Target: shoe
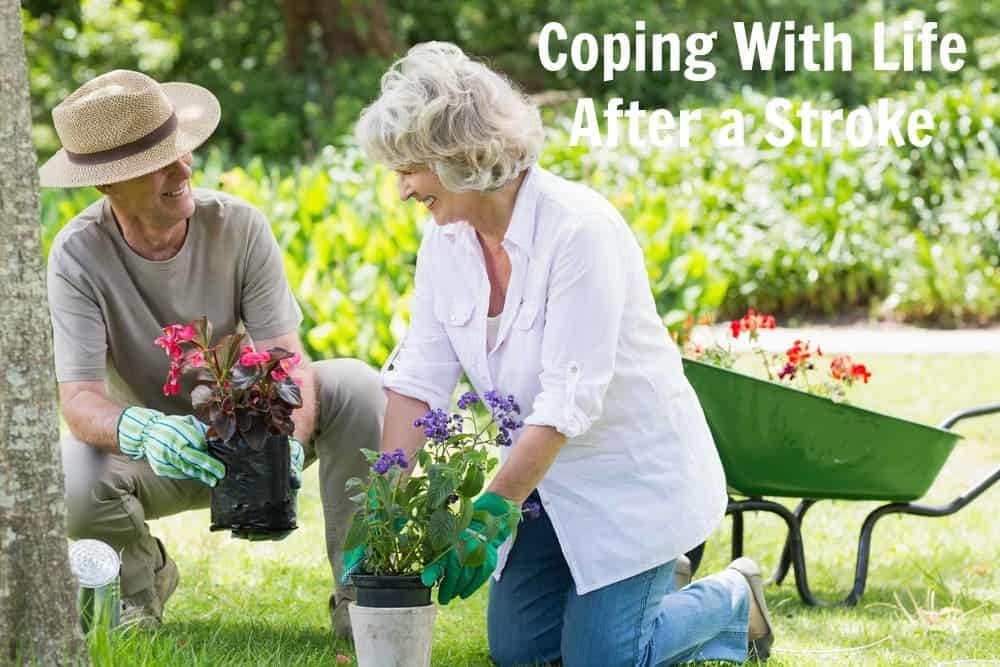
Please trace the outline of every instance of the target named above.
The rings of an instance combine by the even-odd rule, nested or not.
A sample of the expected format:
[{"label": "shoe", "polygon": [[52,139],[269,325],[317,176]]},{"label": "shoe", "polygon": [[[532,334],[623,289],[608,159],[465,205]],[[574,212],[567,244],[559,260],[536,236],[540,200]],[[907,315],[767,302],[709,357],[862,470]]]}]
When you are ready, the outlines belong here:
[{"label": "shoe", "polygon": [[162,624],[162,619],[155,591],[147,590],[122,599],[120,608],[119,625],[124,628],[158,629]]},{"label": "shoe", "polygon": [[737,571],[745,578],[751,593],[751,604],[748,634],[749,646],[749,657],[764,660],[768,660],[773,642],[773,626],[768,611],[763,591],[763,580],[759,564],[746,557],[741,557],[730,564],[728,568]]},{"label": "shoe", "polygon": [[152,591],[147,590],[122,599],[120,613],[120,624],[124,627],[137,627],[147,629],[155,629],[161,627],[165,603],[175,591],[179,582],[179,570],[175,562],[167,555],[161,541],[157,540],[164,564],[154,572],[154,586]]},{"label": "shoe", "polygon": [[162,613],[167,601],[177,588],[179,581],[179,570],[175,562],[163,551],[164,560],[164,564],[159,570],[154,573],[154,587],[156,595],[158,599],[160,615],[162,620]]},{"label": "shoe", "polygon": [[691,569],[691,563],[686,555],[679,555],[675,562],[675,590],[679,590],[691,583],[692,576]]},{"label": "shoe", "polygon": [[356,595],[352,588],[345,588],[330,595],[329,602],[329,607],[331,622],[335,636],[339,638],[352,639],[353,637],[350,617],[349,612],[349,604],[355,601]]}]

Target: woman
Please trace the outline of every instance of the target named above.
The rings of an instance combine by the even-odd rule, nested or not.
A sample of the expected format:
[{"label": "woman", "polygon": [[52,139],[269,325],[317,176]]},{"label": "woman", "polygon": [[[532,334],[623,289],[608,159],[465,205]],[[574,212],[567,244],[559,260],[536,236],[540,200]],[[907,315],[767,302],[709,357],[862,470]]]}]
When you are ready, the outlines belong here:
[{"label": "woman", "polygon": [[[500,666],[563,661],[567,666],[656,665],[708,659],[743,661],[751,648],[764,658],[772,640],[758,567],[742,558],[724,571],[673,593],[675,558],[704,541],[724,516],[726,498],[724,474],[698,401],[684,376],[679,355],[656,313],[640,248],[623,219],[605,199],[588,188],[568,182],[535,165],[544,135],[538,111],[504,79],[448,43],[418,44],[383,76],[381,96],[363,112],[356,133],[368,155],[398,171],[401,198],[422,201],[433,217],[418,254],[410,330],[382,375],[389,397],[382,447],[414,453],[424,436],[412,423],[430,408],[446,408],[463,371],[480,394],[513,395],[524,408],[524,426],[514,433],[514,445],[501,453],[503,464],[476,507],[499,514],[531,497],[541,502],[541,516],[521,523],[516,540],[500,544],[490,593],[488,622],[490,653]],[[450,560],[429,577],[442,576],[439,601],[470,594],[485,577]]]}]

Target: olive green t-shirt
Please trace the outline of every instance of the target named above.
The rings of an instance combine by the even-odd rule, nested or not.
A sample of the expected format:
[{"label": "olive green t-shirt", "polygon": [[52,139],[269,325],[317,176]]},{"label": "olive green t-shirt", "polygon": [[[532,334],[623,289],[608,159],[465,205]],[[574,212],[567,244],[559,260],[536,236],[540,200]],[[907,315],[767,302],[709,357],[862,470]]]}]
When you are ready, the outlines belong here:
[{"label": "olive green t-shirt", "polygon": [[142,405],[173,414],[191,413],[190,396],[185,392],[167,398],[162,391],[169,367],[168,356],[154,342],[166,325],[183,324],[206,314],[214,327],[213,342],[230,332],[245,331],[256,341],[296,331],[303,317],[285,278],[280,249],[263,214],[246,202],[225,193],[197,189],[193,191],[196,209],[189,221],[184,245],[174,257],[161,261],[147,260],[132,250],[124,240],[106,198],[99,199],[68,223],[55,238],[48,259],[48,294],[53,330],[57,381],[105,381],[110,399],[124,405]]}]

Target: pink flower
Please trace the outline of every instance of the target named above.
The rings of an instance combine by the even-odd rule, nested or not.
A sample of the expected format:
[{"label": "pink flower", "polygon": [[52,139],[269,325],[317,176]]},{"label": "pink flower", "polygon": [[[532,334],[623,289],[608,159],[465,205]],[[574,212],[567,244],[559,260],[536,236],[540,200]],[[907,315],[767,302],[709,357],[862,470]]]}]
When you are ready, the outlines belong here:
[{"label": "pink flower", "polygon": [[296,352],[290,357],[283,359],[279,362],[282,369],[287,373],[289,373],[297,367],[301,361],[301,355]]},{"label": "pink flower", "polygon": [[240,364],[246,366],[254,366],[259,364],[268,362],[270,359],[270,353],[266,351],[260,352],[255,352],[252,346],[247,345],[242,348],[240,360]]},{"label": "pink flower", "polygon": [[181,393],[181,384],[180,379],[176,376],[172,374],[167,378],[167,382],[163,386],[163,396],[172,396]]},{"label": "pink flower", "polygon": [[351,664],[352,660],[349,656],[342,654],[337,653],[336,660],[338,664]]},{"label": "pink flower", "polygon": [[178,325],[174,325],[176,328],[176,339],[180,342],[192,341],[195,338],[196,334],[194,327],[190,325],[186,325],[182,326]]},{"label": "pink flower", "polygon": [[171,358],[176,360],[182,358],[184,353],[179,344],[183,342],[187,342],[195,339],[195,331],[193,327],[189,325],[175,325],[166,326],[162,329],[164,336],[159,337],[154,340],[155,344],[162,347]]},{"label": "pink flower", "polygon": [[289,377],[287,373],[280,369],[274,369],[271,373],[271,377],[276,381],[281,382],[285,380]]},{"label": "pink flower", "polygon": [[187,362],[190,367],[195,368],[203,367],[207,364],[203,352],[200,350],[196,350],[188,355]]}]

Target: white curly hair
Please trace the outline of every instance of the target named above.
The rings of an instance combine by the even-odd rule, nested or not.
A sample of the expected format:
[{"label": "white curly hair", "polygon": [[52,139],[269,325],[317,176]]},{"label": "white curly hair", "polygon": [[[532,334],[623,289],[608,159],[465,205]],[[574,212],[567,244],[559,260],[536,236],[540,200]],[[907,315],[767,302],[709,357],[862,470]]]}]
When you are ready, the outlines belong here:
[{"label": "white curly hair", "polygon": [[508,79],[469,57],[453,44],[444,42],[426,42],[413,47],[382,76],[380,96],[363,111],[355,130],[357,141],[370,157],[394,169],[407,170],[423,165],[432,170],[449,191],[497,191],[511,183],[518,175],[537,161],[544,139],[544,131],[538,110]]}]

